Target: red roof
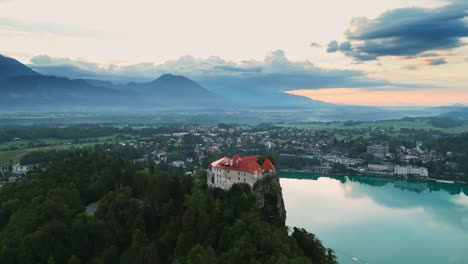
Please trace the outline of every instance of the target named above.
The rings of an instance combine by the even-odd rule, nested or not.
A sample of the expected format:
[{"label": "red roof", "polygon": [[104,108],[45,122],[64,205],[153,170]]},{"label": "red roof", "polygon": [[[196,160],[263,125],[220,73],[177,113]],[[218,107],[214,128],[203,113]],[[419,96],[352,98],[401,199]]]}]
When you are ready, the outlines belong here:
[{"label": "red roof", "polygon": [[267,158],[266,158],[263,163],[261,167],[262,169],[266,169],[271,170],[275,169],[275,168],[271,161]]},{"label": "red roof", "polygon": [[214,167],[219,168],[225,170],[231,170],[245,172],[253,173],[254,172],[261,169],[261,167],[257,162],[257,156],[251,156],[241,157],[237,154],[235,154],[232,159],[232,160],[226,157],[220,159],[210,164],[209,168]]}]

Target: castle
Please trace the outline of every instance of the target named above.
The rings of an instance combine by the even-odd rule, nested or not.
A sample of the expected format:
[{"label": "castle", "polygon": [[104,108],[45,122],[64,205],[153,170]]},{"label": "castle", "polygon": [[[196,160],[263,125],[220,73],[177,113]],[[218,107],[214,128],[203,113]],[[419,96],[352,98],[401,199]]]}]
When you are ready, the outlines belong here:
[{"label": "castle", "polygon": [[233,184],[240,183],[247,183],[252,187],[257,181],[265,176],[275,172],[275,167],[267,157],[261,166],[257,161],[257,156],[249,156],[241,157],[236,153],[232,158],[224,157],[211,163],[208,168],[207,182],[208,186],[221,188],[225,190],[230,189]]}]

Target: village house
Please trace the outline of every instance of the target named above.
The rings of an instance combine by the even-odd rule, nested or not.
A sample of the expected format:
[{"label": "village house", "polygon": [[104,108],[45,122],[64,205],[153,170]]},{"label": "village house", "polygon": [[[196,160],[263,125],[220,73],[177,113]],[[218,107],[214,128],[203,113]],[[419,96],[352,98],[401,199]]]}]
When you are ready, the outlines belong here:
[{"label": "village house", "polygon": [[424,167],[420,167],[406,166],[396,165],[394,171],[394,173],[395,175],[407,177],[407,176],[412,175],[427,178],[429,174],[428,171],[428,169]]},{"label": "village house", "polygon": [[4,165],[0,165],[0,172],[9,172],[10,170],[10,166]]},{"label": "village house", "polygon": [[185,166],[185,162],[181,160],[176,160],[172,162],[172,166],[179,168],[184,168]]},{"label": "village house", "polygon": [[25,174],[30,170],[32,166],[29,166],[17,164],[12,167],[12,172],[16,174]]},{"label": "village house", "polygon": [[211,163],[208,168],[207,180],[208,186],[221,188],[226,190],[230,189],[233,184],[240,183],[247,183],[252,187],[257,181],[265,176],[275,172],[275,167],[269,159],[265,159],[262,165],[258,164],[257,160],[257,156],[252,156],[240,157],[237,153],[232,158],[224,157]]}]

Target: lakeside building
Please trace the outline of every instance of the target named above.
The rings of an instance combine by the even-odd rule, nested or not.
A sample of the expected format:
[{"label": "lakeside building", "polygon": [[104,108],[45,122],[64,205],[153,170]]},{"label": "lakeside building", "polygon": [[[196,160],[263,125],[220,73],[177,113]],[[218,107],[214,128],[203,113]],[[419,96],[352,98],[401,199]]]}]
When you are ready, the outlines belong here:
[{"label": "lakeside building", "polygon": [[395,165],[393,164],[368,164],[368,170],[372,172],[382,172],[393,173]]},{"label": "lakeside building", "polygon": [[427,168],[421,167],[406,166],[396,165],[395,167],[394,174],[401,176],[405,176],[413,175],[427,178],[429,174]]},{"label": "lakeside building", "polygon": [[233,184],[242,183],[247,183],[252,187],[258,180],[270,174],[275,172],[275,167],[267,157],[261,166],[257,161],[257,156],[249,156],[241,157],[236,153],[232,158],[224,157],[211,163],[208,168],[207,182],[208,186],[220,188],[226,190],[230,189]]},{"label": "lakeside building", "polygon": [[389,148],[388,146],[380,145],[374,145],[372,146],[367,146],[367,154],[370,154],[378,156],[384,156],[388,154],[389,152]]}]

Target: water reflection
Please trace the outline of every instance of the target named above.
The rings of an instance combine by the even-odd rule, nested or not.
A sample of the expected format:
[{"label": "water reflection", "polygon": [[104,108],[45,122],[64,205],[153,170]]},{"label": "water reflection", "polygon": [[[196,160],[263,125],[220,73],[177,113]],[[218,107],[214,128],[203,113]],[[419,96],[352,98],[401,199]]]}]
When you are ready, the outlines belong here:
[{"label": "water reflection", "polygon": [[[385,178],[377,178],[350,176],[329,176],[323,177],[319,175],[299,173],[282,173],[281,178],[287,178],[298,177],[304,179],[318,180],[320,177],[324,180],[329,179],[333,179],[341,182],[337,187],[341,188],[346,198],[355,199],[369,198],[376,203],[386,208],[403,209],[415,209],[420,212],[423,211],[433,215],[434,219],[444,224],[463,229],[468,231],[468,197],[464,191],[466,186],[458,184],[449,184],[432,182],[410,181],[397,180]],[[331,191],[336,193],[337,190]]]},{"label": "water reflection", "polygon": [[394,186],[401,189],[412,191],[419,193],[423,191],[427,190],[431,192],[444,191],[450,194],[458,194],[463,193],[468,197],[468,186],[460,184],[452,184],[432,182],[412,181],[406,181],[388,178],[371,177],[355,176],[335,176],[329,175],[325,176],[318,174],[307,173],[293,172],[280,172],[280,178],[303,179],[317,180],[320,178],[324,178],[335,179],[339,181],[344,184],[349,181],[354,182],[360,183],[372,186],[384,186],[388,184],[393,184],[397,183],[398,186]]},{"label": "water reflection", "polygon": [[[359,254],[371,263],[467,263],[468,255],[468,196],[464,185],[395,180],[383,178],[355,177],[333,177],[301,173],[280,173],[288,218],[287,225],[304,227],[322,237],[327,245],[344,251]],[[341,258],[343,263],[348,263]]]}]

